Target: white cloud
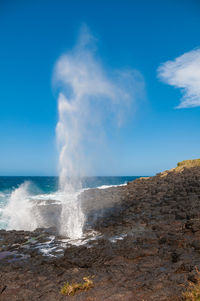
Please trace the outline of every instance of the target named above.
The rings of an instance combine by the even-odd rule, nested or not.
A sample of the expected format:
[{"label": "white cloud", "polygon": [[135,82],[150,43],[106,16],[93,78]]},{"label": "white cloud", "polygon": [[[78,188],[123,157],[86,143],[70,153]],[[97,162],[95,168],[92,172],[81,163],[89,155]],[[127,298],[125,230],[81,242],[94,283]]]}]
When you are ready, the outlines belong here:
[{"label": "white cloud", "polygon": [[183,96],[180,103],[176,108],[184,108],[195,107],[200,106],[200,48],[186,53],[178,57],[172,61],[168,61],[162,64],[158,69],[158,75],[161,80],[168,84],[181,89]]}]

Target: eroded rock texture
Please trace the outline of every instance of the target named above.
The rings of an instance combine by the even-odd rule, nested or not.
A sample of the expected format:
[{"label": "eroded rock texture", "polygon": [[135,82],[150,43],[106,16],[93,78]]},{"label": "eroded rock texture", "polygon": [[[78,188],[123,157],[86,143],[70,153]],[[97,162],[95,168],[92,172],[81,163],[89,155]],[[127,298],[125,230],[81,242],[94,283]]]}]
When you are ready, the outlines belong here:
[{"label": "eroded rock texture", "polygon": [[[100,234],[98,239],[89,241],[87,245],[67,247],[64,251],[64,255],[57,258],[53,257],[48,259],[38,253],[25,252],[28,258],[11,261],[3,252],[17,250],[15,244],[22,245],[26,236],[33,233],[11,232],[1,231],[0,251],[0,295],[2,301],[19,300],[53,300],[122,301],[183,300],[182,293],[189,280],[196,282],[196,268],[200,269],[200,167],[194,162],[190,164],[181,164],[178,168],[158,174],[154,177],[137,179],[125,186],[107,189],[102,191],[94,190],[83,196],[84,201],[90,199],[90,202],[83,202],[83,207],[88,213],[88,224],[92,224],[96,231]],[[72,297],[60,295],[60,289],[66,281],[81,281],[83,276],[94,276],[94,288],[86,292],[78,293]],[[102,214],[97,214],[97,208],[91,205],[94,194],[96,201],[107,200],[107,206],[99,206],[98,210],[102,210]],[[46,235],[41,236],[40,230],[38,236],[43,240]]]}]

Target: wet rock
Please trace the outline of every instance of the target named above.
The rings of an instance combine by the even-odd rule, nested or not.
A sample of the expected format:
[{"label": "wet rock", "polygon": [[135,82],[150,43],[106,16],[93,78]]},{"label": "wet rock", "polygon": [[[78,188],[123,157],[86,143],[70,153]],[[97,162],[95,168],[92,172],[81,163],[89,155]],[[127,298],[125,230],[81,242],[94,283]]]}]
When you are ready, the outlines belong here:
[{"label": "wet rock", "polygon": [[100,265],[109,260],[113,257],[113,253],[112,246],[110,242],[106,240],[99,240],[97,245],[93,245],[76,247],[76,246],[71,247],[66,249],[64,255],[64,259],[62,259],[62,261],[73,266],[77,266],[82,268],[86,268],[90,267],[94,265]]},{"label": "wet rock", "polygon": [[[15,254],[10,263],[9,257],[0,258],[0,276],[1,290],[6,286],[1,295],[4,301],[17,300],[29,301],[34,300],[66,300],[70,298],[60,295],[60,288],[67,282],[82,282],[84,276],[94,276],[94,288],[84,293],[77,294],[72,298],[76,301],[80,300],[95,301],[109,300],[114,301],[142,300],[155,301],[159,300],[173,301],[182,300],[182,291],[188,280],[195,282],[197,278],[197,269],[200,269],[200,166],[185,167],[181,165],[176,169],[164,172],[153,177],[137,179],[125,186],[111,188],[103,190],[95,189],[85,192],[81,197],[83,201],[83,209],[87,216],[85,231],[90,226],[98,232],[98,239],[89,241],[86,245],[75,246],[66,244],[67,248],[61,247],[62,238],[56,234],[56,227],[47,229],[37,229],[33,232],[23,231],[10,231],[0,230],[0,252],[17,252],[22,258]],[[40,247],[44,245],[45,253],[41,253]],[[29,256],[24,259],[24,255]]]}]

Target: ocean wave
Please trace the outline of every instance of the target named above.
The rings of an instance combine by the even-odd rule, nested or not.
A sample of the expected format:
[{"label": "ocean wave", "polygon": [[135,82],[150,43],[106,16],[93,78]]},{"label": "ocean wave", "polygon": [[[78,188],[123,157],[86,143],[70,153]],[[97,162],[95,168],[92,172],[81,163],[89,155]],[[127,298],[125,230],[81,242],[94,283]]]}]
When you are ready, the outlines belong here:
[{"label": "ocean wave", "polygon": [[[42,193],[32,181],[26,181],[9,192],[0,192],[0,227],[9,230],[25,230],[32,231],[38,228],[43,228],[54,227],[64,236],[73,238],[82,237],[81,233],[85,220],[85,216],[82,212],[82,200],[78,196],[86,190],[90,190],[92,188],[84,188],[77,191],[63,191],[59,190],[48,193]],[[112,187],[123,186],[127,184],[125,183],[117,185],[103,185],[96,187],[101,190]],[[80,228],[76,226],[80,224]]]},{"label": "ocean wave", "polygon": [[27,181],[26,181],[14,190],[12,192],[10,196],[6,206],[4,208],[2,215],[3,223],[7,225],[7,229],[12,230],[10,229],[21,230],[34,230],[36,226],[36,224],[35,220],[33,216],[32,208],[32,204],[29,199],[30,194],[29,192],[31,184],[31,182]]},{"label": "ocean wave", "polygon": [[125,186],[128,184],[126,183],[122,183],[124,184],[114,185],[103,185],[96,187],[99,189],[106,189],[112,187]]},{"label": "ocean wave", "polygon": [[[71,237],[75,236],[79,237],[84,221],[84,217],[81,211],[78,196],[83,190],[77,191],[58,191],[47,194],[34,194],[37,189],[31,181],[26,181],[11,192],[6,202],[1,208],[0,228],[5,228],[8,230],[25,230],[32,231],[38,228],[45,228],[54,227],[63,235]],[[75,227],[80,223],[75,219],[80,219],[81,223],[81,229]]]}]

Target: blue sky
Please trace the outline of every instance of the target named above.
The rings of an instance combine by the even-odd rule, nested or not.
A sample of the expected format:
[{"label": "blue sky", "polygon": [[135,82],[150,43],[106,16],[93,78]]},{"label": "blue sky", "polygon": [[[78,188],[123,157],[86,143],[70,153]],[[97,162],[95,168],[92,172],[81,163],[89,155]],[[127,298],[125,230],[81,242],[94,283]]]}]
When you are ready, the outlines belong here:
[{"label": "blue sky", "polygon": [[[187,78],[183,80],[182,69],[177,71],[177,65],[164,65],[164,71],[158,71],[161,64],[175,59],[200,47],[200,5],[198,1],[142,0],[116,0],[102,1],[60,0],[23,1],[1,0],[0,5],[0,140],[0,175],[53,175],[57,174],[58,155],[55,140],[55,130],[58,117],[57,106],[57,92],[52,83],[53,70],[56,62],[61,55],[74,47],[82,25],[86,24],[96,39],[97,55],[106,70],[121,69],[136,69],[143,77],[145,85],[144,98],[137,101],[135,113],[127,119],[122,128],[117,128],[111,134],[108,130],[107,139],[108,143],[104,156],[102,148],[101,153],[91,154],[94,175],[151,175],[162,170],[174,167],[177,162],[186,159],[199,157],[200,143],[199,135],[200,126],[199,115],[200,111],[196,86],[191,85]],[[195,95],[195,107],[188,107],[176,108],[181,102],[182,95],[181,90],[189,93],[189,100]],[[195,75],[194,82],[200,82],[199,73],[192,70]],[[185,65],[185,58],[181,59],[181,64]],[[194,61],[194,67],[199,64]]]}]

